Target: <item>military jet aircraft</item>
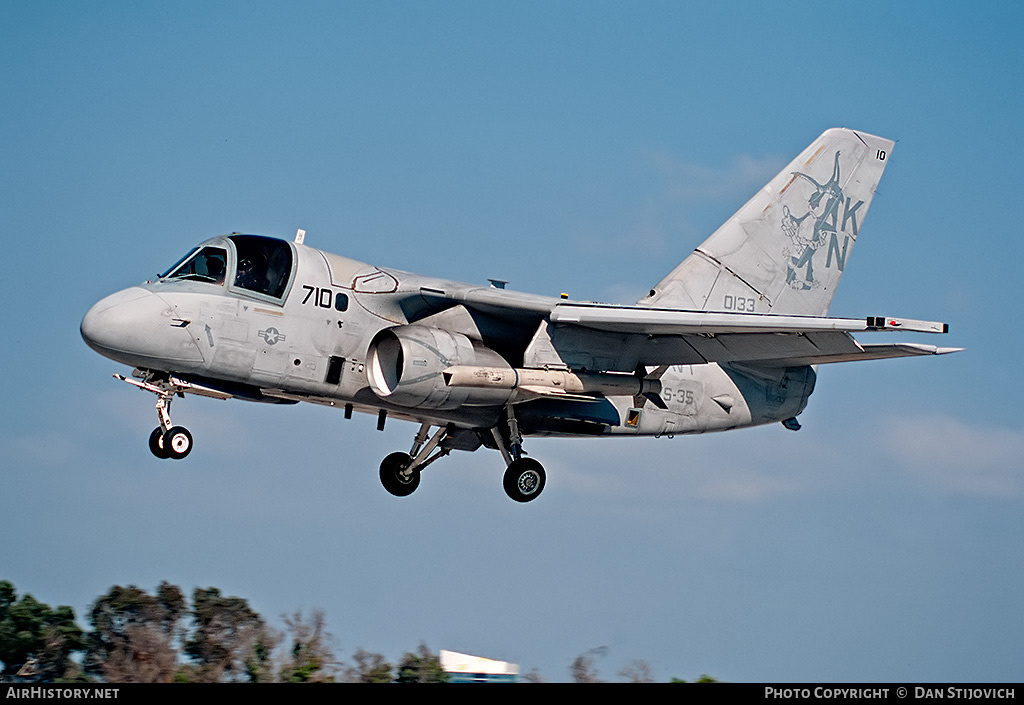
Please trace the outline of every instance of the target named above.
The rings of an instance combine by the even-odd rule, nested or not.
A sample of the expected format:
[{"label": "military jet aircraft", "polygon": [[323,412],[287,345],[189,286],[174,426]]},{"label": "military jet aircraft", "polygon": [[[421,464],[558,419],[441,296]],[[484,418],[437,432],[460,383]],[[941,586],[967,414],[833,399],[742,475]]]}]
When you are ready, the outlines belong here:
[{"label": "military jet aircraft", "polygon": [[528,502],[540,495],[547,479],[542,465],[522,451],[525,436],[657,436],[721,431],[777,422],[793,431],[813,389],[819,364],[947,353],[957,349],[917,344],[861,344],[850,333],[898,330],[945,334],[946,324],[877,315],[849,319],[825,316],[892,150],[893,141],[838,127],[825,132],[635,305],[613,305],[515,293],[497,281],[480,287],[369,265],[306,246],[301,229],[293,242],[238,232],[202,242],[155,280],[120,291],[93,305],[81,323],[81,336],[94,351],[135,368],[132,377],[114,376],[156,395],[158,423],[148,443],[157,458],[183,459],[194,447],[190,431],[171,422],[170,401],[185,394],[273,403],[311,402],[376,415],[381,429],[389,416],[419,424],[411,450],[389,454],[378,468],[382,484],[393,496],[411,495],[426,467],[453,450],[497,449],[505,460],[504,490],[515,501]]}]

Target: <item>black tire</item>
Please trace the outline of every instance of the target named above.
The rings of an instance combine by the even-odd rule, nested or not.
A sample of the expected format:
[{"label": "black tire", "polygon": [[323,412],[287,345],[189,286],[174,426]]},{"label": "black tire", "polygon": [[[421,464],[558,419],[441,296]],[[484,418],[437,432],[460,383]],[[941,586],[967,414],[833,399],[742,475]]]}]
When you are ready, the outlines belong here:
[{"label": "black tire", "polygon": [[158,426],[151,434],[149,441],[149,448],[153,455],[160,459],[168,459],[170,454],[164,443],[164,429]]},{"label": "black tire", "polygon": [[407,476],[401,474],[413,460],[409,454],[401,452],[395,452],[385,457],[380,466],[380,480],[385,489],[394,496],[403,497],[412,494],[418,487],[420,480],[420,473],[417,469]]},{"label": "black tire", "polygon": [[544,488],[546,480],[546,473],[540,463],[530,458],[521,458],[512,462],[505,471],[503,479],[503,484],[506,494],[515,501],[523,503],[536,499]]},{"label": "black tire", "polygon": [[163,445],[168,453],[170,458],[177,460],[185,458],[191,451],[193,447],[193,440],[189,431],[185,427],[175,426],[168,430],[163,437]]}]

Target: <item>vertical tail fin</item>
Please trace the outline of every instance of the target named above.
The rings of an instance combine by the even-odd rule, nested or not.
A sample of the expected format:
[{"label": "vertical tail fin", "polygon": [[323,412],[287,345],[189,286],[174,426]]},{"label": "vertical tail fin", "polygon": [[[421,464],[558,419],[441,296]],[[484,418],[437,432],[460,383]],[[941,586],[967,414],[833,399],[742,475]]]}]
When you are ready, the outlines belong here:
[{"label": "vertical tail fin", "polygon": [[825,315],[871,202],[894,143],[886,139],[841,128],[827,130],[655,287],[639,304],[696,310],[759,312],[798,315]]}]

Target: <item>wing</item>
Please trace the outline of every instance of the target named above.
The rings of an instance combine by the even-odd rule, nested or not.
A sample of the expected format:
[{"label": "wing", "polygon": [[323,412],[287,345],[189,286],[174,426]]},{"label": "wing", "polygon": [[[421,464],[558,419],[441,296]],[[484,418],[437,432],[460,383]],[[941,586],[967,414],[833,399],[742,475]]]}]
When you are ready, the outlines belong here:
[{"label": "wing", "polygon": [[916,344],[883,344],[861,345],[850,333],[899,330],[928,333],[948,333],[948,324],[927,321],[875,316],[858,319],[743,313],[723,313],[631,306],[561,303],[554,306],[548,317],[549,324],[538,332],[526,357],[528,366],[551,366],[559,361],[571,367],[624,371],[634,370],[639,365],[658,365],[720,363],[749,363],[764,367],[785,367],[862,360],[949,353],[959,349]]},{"label": "wing", "polygon": [[416,324],[459,330],[477,339],[495,338],[495,331],[519,329],[517,345],[524,367],[539,368],[565,367],[595,371],[634,372],[638,366],[719,363],[748,363],[766,367],[784,367],[950,353],[960,349],[917,344],[861,344],[850,334],[897,330],[918,333],[947,333],[946,323],[878,316],[854,319],[829,317],[728,312],[709,312],[651,307],[578,303],[496,289],[464,286],[421,288],[419,295],[430,300],[436,313],[419,319]]}]

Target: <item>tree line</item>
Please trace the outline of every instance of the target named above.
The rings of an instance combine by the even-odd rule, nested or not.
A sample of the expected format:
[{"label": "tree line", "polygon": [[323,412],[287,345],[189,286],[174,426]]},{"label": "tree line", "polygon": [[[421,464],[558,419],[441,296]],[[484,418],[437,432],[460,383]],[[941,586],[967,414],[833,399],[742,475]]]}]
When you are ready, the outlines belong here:
[{"label": "tree line", "polygon": [[152,595],[134,586],[115,586],[94,601],[88,616],[89,630],[77,625],[72,607],[66,606],[51,607],[28,594],[18,597],[12,582],[0,580],[0,681],[13,682],[292,682],[446,682],[447,674],[441,669],[438,656],[422,644],[393,665],[381,655],[357,649],[349,663],[340,662],[333,654],[323,612],[315,611],[308,617],[298,613],[284,617],[285,632],[274,631],[244,598],[223,595],[217,587],[195,588],[189,602],[180,588],[163,581]]},{"label": "tree line", "polygon": [[[347,662],[339,660],[333,652],[323,612],[315,610],[308,616],[298,612],[284,617],[285,631],[274,630],[243,598],[223,595],[217,587],[195,588],[189,601],[179,587],[163,581],[152,595],[134,586],[115,586],[95,600],[88,614],[89,630],[77,625],[73,609],[64,605],[53,608],[28,594],[18,597],[12,582],[1,580],[0,589],[0,682],[105,682],[109,683],[230,682],[339,682],[362,683],[412,682],[447,682],[450,676],[441,668],[439,656],[422,643],[393,664],[380,654],[358,649]],[[600,648],[587,651],[575,659],[568,670],[574,682],[600,682],[595,663],[605,652]],[[635,660],[618,672],[628,682],[653,682],[648,663]],[[522,680],[539,682],[544,679],[534,670]],[[710,676],[703,676],[696,682],[716,682]]]}]

